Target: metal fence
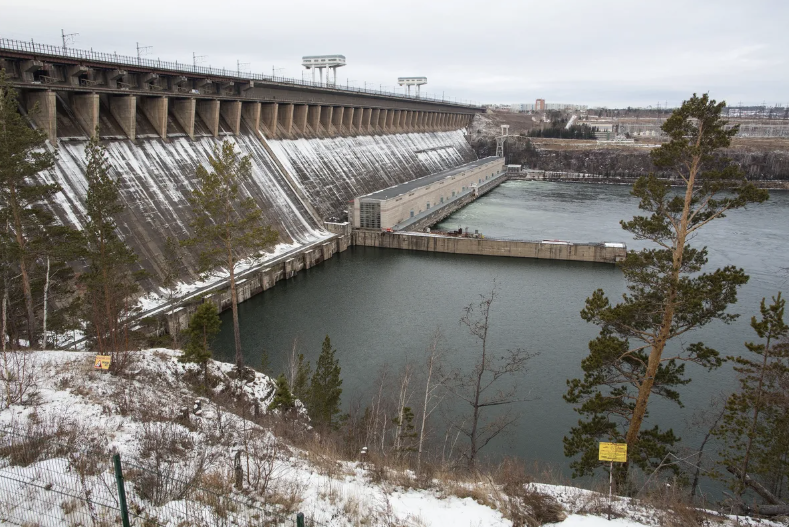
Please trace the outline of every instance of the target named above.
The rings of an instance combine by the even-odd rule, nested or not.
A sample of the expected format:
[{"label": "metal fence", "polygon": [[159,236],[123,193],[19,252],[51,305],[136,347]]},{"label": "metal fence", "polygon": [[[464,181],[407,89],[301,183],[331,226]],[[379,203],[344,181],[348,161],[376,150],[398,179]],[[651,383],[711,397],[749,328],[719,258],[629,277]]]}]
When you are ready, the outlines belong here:
[{"label": "metal fence", "polygon": [[200,66],[176,61],[173,62],[120,55],[116,53],[107,53],[90,50],[83,50],[25,41],[0,38],[0,49],[59,57],[64,57],[105,63],[111,65],[142,66],[175,73],[187,73],[216,76],[246,80],[256,80],[284,84],[333,89],[348,92],[375,95],[430,102],[437,102],[467,107],[474,107],[479,106],[469,101],[459,101],[451,99],[416,96],[383,90],[377,90],[358,87],[316,82],[300,79],[265,75],[248,72]]},{"label": "metal fence", "polygon": [[[95,526],[124,525],[143,527],[168,526],[194,526],[201,527],[250,526],[295,527],[305,525],[303,516],[280,514],[252,496],[234,492],[219,492],[201,487],[194,482],[170,476],[160,469],[127,462],[120,464],[120,455],[112,455],[74,434],[64,442],[57,432],[29,434],[7,427],[0,427],[0,524],[35,525],[43,527],[67,525]],[[317,526],[315,522],[307,521],[306,525]]]}]

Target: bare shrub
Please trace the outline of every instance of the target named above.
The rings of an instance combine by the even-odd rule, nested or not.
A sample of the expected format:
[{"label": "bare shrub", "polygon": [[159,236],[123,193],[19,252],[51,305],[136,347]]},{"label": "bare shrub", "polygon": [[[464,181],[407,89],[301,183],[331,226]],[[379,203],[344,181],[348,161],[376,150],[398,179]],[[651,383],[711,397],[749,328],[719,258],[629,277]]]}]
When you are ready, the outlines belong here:
[{"label": "bare shrub", "polygon": [[140,454],[136,462],[138,466],[129,471],[129,478],[134,484],[138,494],[158,507],[172,500],[184,499],[194,489],[213,458],[204,449],[197,445],[188,430],[177,424],[169,422],[155,423],[143,423],[142,429],[135,436],[140,445]]},{"label": "bare shrub", "polygon": [[245,468],[246,483],[253,489],[263,494],[265,494],[272,481],[278,477],[278,467],[276,463],[279,452],[279,443],[273,438],[262,437],[258,434],[245,441],[245,450],[242,455]]},{"label": "bare shrub", "polygon": [[40,361],[35,353],[25,350],[3,351],[0,360],[0,383],[3,391],[0,403],[0,409],[6,408],[14,404],[25,404],[37,394],[37,389],[41,371]]}]

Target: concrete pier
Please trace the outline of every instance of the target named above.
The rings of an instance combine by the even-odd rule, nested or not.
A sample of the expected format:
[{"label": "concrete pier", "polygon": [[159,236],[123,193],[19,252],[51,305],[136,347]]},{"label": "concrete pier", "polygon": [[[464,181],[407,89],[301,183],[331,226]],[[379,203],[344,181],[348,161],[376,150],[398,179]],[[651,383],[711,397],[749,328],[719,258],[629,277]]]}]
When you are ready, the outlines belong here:
[{"label": "concrete pier", "polygon": [[99,123],[99,95],[95,93],[87,94],[74,94],[72,97],[72,104],[77,121],[80,126],[89,137],[93,137],[97,132],[97,127]]},{"label": "concrete pier", "polygon": [[190,139],[194,139],[194,131],[196,108],[196,99],[175,99],[172,110],[174,116],[176,120],[190,138]]},{"label": "concrete pier", "polygon": [[133,141],[136,139],[136,102],[137,98],[134,96],[109,96],[109,106],[111,115],[113,116],[129,139]]},{"label": "concrete pier", "polygon": [[52,91],[35,91],[29,93],[27,97],[27,111],[30,112],[37,105],[38,112],[31,115],[37,127],[44,130],[50,143],[57,146],[57,129],[56,106],[56,94]]},{"label": "concrete pier", "polygon": [[606,263],[612,264],[621,261],[625,258],[627,250],[624,244],[582,244],[566,242],[552,242],[504,240],[450,236],[433,234],[402,232],[379,232],[368,230],[353,230],[353,245],[409,250],[474,255],[561,260]]},{"label": "concrete pier", "polygon": [[220,107],[220,100],[202,100],[198,102],[196,107],[197,113],[201,119],[206,125],[214,137],[218,137],[219,133]]},{"label": "concrete pier", "polygon": [[222,117],[229,125],[234,135],[240,135],[241,112],[242,102],[240,101],[221,101],[220,106],[220,112]]}]

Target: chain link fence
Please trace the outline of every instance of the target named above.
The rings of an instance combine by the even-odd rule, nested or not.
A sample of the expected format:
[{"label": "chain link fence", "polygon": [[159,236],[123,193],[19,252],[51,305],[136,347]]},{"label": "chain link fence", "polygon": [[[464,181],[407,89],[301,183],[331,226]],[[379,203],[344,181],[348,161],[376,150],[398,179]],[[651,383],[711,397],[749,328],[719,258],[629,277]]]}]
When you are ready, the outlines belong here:
[{"label": "chain link fence", "polygon": [[126,461],[121,464],[119,455],[112,456],[89,441],[82,441],[77,434],[65,439],[57,433],[37,433],[33,435],[7,427],[0,427],[0,523],[46,527],[67,525],[94,526],[124,525],[146,527],[165,526],[169,527],[194,526],[200,527],[259,526],[284,527],[321,526],[318,522],[307,520],[301,515],[283,515],[253,496],[237,492],[219,492],[205,488],[194,481],[175,477],[160,467],[148,467]]}]

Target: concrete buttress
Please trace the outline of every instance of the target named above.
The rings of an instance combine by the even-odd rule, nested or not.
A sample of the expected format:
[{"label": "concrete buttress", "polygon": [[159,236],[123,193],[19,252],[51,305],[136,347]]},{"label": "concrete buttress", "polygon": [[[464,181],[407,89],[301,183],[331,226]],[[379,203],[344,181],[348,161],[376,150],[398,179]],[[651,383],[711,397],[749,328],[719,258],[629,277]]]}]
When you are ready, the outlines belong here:
[{"label": "concrete buttress", "polygon": [[211,132],[214,137],[219,137],[220,105],[220,100],[202,100],[197,102],[196,110],[198,115]]},{"label": "concrete buttress", "polygon": [[308,114],[308,105],[300,104],[294,106],[293,119],[293,124],[296,131],[302,133],[302,134],[306,133],[306,129]]},{"label": "concrete buttress", "polygon": [[294,105],[289,103],[284,104],[280,104],[278,112],[279,125],[281,125],[285,134],[289,136],[292,132],[294,116]]},{"label": "concrete buttress", "polygon": [[277,137],[278,113],[278,103],[263,103],[261,109],[262,119],[262,123],[267,132],[269,138]]},{"label": "concrete buttress", "polygon": [[342,130],[342,126],[344,114],[344,107],[340,106],[335,106],[333,110],[332,120],[332,124],[337,131]]},{"label": "concrete buttress", "polygon": [[353,118],[355,111],[354,107],[345,107],[343,111],[343,125],[348,132],[352,132]]},{"label": "concrete buttress", "polygon": [[79,124],[89,137],[93,137],[96,133],[96,129],[99,123],[99,95],[96,93],[90,93],[88,94],[74,94],[72,97],[72,106],[77,120]]},{"label": "concrete buttress", "polygon": [[29,114],[35,123],[37,127],[44,130],[50,143],[54,146],[57,146],[57,129],[56,106],[56,96],[54,91],[36,91],[30,92],[27,96],[27,111],[30,112],[37,103],[38,107],[38,112],[34,114]]},{"label": "concrete buttress", "polygon": [[320,109],[320,121],[321,125],[326,132],[330,134],[332,127],[333,106],[321,106]]},{"label": "concrete buttress", "polygon": [[321,113],[321,105],[310,105],[308,111],[307,123],[312,130],[317,133],[319,130],[320,121]]},{"label": "concrete buttress", "polygon": [[151,123],[158,134],[163,139],[167,139],[168,102],[168,97],[141,97],[141,103],[142,109],[145,116]]},{"label": "concrete buttress", "polygon": [[261,112],[261,103],[257,102],[250,102],[244,101],[242,104],[242,119],[251,130],[255,132],[259,130],[260,126]]},{"label": "concrete buttress", "polygon": [[113,116],[129,139],[133,141],[136,139],[136,96],[109,96],[109,107],[111,115]]},{"label": "concrete buttress", "polygon": [[220,114],[230,126],[231,130],[235,136],[240,134],[241,112],[242,102],[240,101],[220,101]]},{"label": "concrete buttress", "polygon": [[196,99],[190,98],[185,99],[174,99],[172,111],[176,120],[190,138],[190,139],[194,140],[194,130],[196,106]]}]

